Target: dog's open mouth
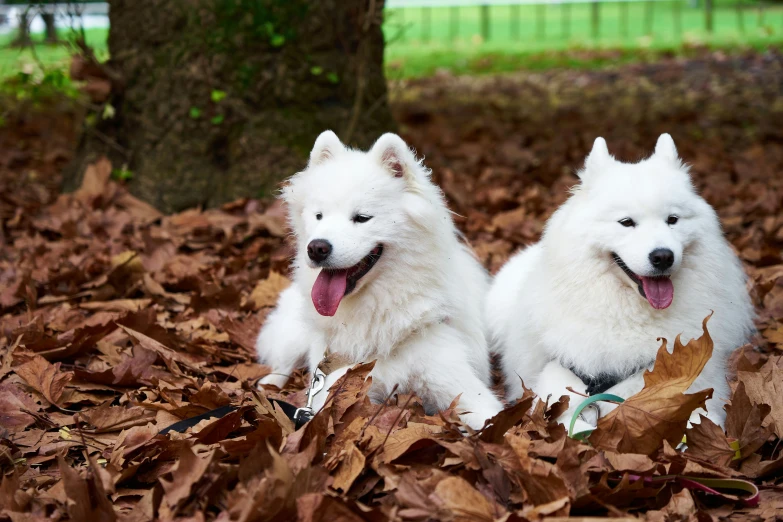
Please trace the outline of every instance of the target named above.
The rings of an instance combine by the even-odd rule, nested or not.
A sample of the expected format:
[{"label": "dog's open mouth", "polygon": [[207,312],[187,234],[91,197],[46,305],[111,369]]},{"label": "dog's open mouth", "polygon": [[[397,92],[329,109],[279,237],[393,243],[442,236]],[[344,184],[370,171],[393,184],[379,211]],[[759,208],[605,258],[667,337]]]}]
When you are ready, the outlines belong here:
[{"label": "dog's open mouth", "polygon": [[319,314],[326,316],[334,316],[343,297],[351,293],[355,288],[358,281],[369,272],[381,257],[383,250],[383,245],[378,245],[356,265],[342,269],[331,269],[325,268],[321,270],[312,288],[311,297],[314,305]]},{"label": "dog's open mouth", "polygon": [[654,309],[664,309],[670,306],[673,300],[673,296],[674,290],[672,281],[668,275],[664,275],[651,277],[639,276],[629,269],[625,262],[616,254],[612,252],[612,257],[617,264],[633,282],[637,284],[639,292],[649,303]]}]

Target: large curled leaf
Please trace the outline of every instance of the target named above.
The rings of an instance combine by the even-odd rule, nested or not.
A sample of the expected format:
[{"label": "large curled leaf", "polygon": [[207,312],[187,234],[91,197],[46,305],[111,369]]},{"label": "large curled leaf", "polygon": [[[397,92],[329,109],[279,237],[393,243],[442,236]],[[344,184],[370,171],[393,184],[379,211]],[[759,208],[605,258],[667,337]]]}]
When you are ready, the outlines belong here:
[{"label": "large curled leaf", "polygon": [[597,428],[588,439],[595,447],[629,453],[651,454],[659,448],[664,440],[675,446],[681,439],[691,413],[698,407],[703,407],[706,400],[711,397],[712,389],[689,394],[685,393],[703,369],[712,354],[713,342],[707,329],[708,316],[703,323],[703,334],[700,338],[692,340],[686,345],[682,344],[679,335],[675,340],[673,350],[669,354],[665,338],[658,351],[654,369],[644,373],[644,388],[608,414],[600,419]]}]

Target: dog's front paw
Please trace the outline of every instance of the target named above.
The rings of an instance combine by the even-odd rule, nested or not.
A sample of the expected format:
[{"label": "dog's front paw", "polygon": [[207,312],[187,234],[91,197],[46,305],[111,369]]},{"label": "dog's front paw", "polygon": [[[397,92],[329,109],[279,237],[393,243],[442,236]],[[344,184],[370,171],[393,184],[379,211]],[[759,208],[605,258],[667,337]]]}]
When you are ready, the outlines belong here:
[{"label": "dog's front paw", "polygon": [[289,378],[287,375],[277,374],[273,373],[264,377],[259,381],[258,386],[260,387],[264,385],[273,385],[281,389],[285,386]]},{"label": "dog's front paw", "polygon": [[[597,404],[593,404],[582,410],[582,411],[576,419],[575,421],[572,433],[578,433],[586,431],[590,431],[595,430],[601,415],[601,411]],[[569,428],[574,415],[575,409],[571,409],[557,419],[560,423],[564,424],[567,429]]]},{"label": "dog's front paw", "polygon": [[467,412],[459,415],[460,419],[467,425],[474,430],[480,430],[484,427],[486,420],[492,416],[488,416],[471,412]]},{"label": "dog's front paw", "polygon": [[[585,421],[581,419],[576,419],[572,433],[573,434],[592,431],[596,429],[596,425],[592,423]],[[565,425],[568,427],[570,424],[570,418],[569,420],[569,424]]]}]

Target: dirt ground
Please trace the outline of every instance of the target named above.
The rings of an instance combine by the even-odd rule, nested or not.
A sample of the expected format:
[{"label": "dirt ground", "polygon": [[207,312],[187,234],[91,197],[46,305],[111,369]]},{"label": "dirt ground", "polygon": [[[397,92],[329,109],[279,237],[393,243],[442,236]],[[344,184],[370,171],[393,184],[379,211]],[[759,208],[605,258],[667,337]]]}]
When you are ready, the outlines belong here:
[{"label": "dirt ground", "polygon": [[[635,438],[608,428],[590,444],[567,437],[564,427],[553,422],[565,406],[558,402],[543,410],[529,396],[501,414],[491,428],[465,436],[458,431],[454,410],[427,417],[415,396],[392,396],[380,407],[366,399],[368,365],[352,370],[337,397],[300,431],[266,401],[276,397],[301,405],[306,376],[300,371],[285,389],[253,393],[255,381],[270,370],[252,361],[254,337],[286,280],[289,255],[283,212],[277,203],[247,199],[216,209],[163,216],[110,180],[111,164],[95,164],[78,193],[58,195],[58,172],[71,159],[81,112],[63,104],[9,116],[0,131],[0,465],[0,520],[313,520],[537,520],[550,515],[636,517],[657,520],[783,520],[783,387],[783,56],[771,53],[727,57],[721,55],[596,71],[556,71],[488,77],[441,76],[391,85],[394,111],[404,137],[423,155],[459,217],[457,222],[484,263],[493,273],[519,247],[536,241],[548,216],[564,199],[596,135],[605,137],[613,154],[626,162],[649,155],[660,132],[671,133],[701,193],[714,206],[749,275],[749,289],[757,307],[759,336],[735,354],[733,390],[726,431],[708,423],[687,431],[688,451],[673,450],[685,432],[684,422]],[[220,419],[204,420],[185,434],[158,434],[169,424],[229,404],[239,408]],[[712,494],[700,479],[736,480],[716,483]]]}]

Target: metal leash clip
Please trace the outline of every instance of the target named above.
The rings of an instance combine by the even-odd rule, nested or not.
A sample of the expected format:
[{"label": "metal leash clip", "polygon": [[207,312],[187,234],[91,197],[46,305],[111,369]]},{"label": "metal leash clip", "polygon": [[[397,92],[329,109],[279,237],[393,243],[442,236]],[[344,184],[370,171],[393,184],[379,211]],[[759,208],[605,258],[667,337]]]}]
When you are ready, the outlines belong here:
[{"label": "metal leash clip", "polygon": [[312,407],[315,395],[322,391],[325,385],[326,376],[320,369],[316,369],[311,380],[310,386],[306,393],[307,397],[306,407],[299,408],[294,412],[293,420],[298,427],[306,423],[313,417],[315,413]]}]

